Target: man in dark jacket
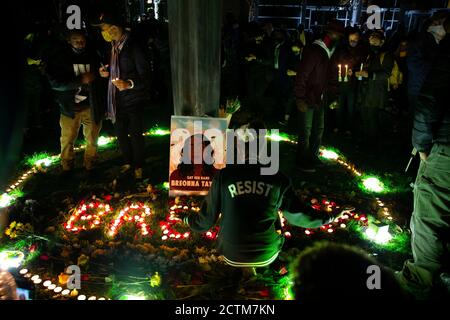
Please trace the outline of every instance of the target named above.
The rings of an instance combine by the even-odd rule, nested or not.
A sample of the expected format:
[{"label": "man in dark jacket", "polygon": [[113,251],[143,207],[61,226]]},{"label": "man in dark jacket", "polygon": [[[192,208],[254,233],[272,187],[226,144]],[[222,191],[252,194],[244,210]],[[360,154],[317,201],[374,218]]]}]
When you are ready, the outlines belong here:
[{"label": "man in dark jacket", "polygon": [[86,48],[86,37],[84,33],[80,31],[70,31],[68,38],[69,45],[58,55],[55,55],[54,59],[49,60],[46,71],[50,84],[54,92],[56,100],[60,107],[61,115],[60,119],[61,133],[61,160],[63,171],[67,172],[73,169],[75,156],[74,151],[74,144],[77,138],[80,127],[83,125],[83,132],[87,143],[86,146],[84,160],[84,165],[87,170],[93,169],[94,163],[97,153],[97,142],[102,123],[103,106],[98,98],[98,94],[94,88],[94,82],[99,65],[99,59],[95,53]]},{"label": "man in dark jacket", "polygon": [[111,15],[103,14],[100,18],[98,24],[101,28],[104,39],[112,42],[111,56],[109,70],[105,67],[100,67],[100,75],[105,78],[109,78],[108,91],[108,107],[107,118],[111,120],[115,125],[119,144],[125,163],[122,167],[122,172],[128,171],[134,166],[135,178],[142,180],[144,159],[144,139],[142,135],[144,130],[143,119],[144,106],[148,103],[149,97],[149,86],[151,71],[150,64],[146,59],[145,54],[137,42],[133,41],[130,37],[129,33],[124,29],[123,24],[118,18]]},{"label": "man in dark jacket", "polygon": [[445,19],[445,13],[441,12],[438,12],[425,24],[425,30],[419,33],[415,38],[410,41],[408,48],[407,64],[408,70],[408,98],[410,105],[410,111],[414,112],[414,106],[422,88],[424,82],[427,77],[433,62],[438,52],[439,47],[439,43],[445,35],[445,31],[442,24]]},{"label": "man in dark jacket", "polygon": [[442,42],[440,50],[431,67],[427,78],[424,83],[416,105],[412,138],[413,145],[419,152],[421,161],[414,188],[414,209],[411,220],[413,260],[406,261],[402,271],[398,274],[401,284],[418,298],[423,299],[434,297],[439,297],[438,285],[440,281],[449,283],[450,265],[450,122],[449,94],[450,90],[450,40],[448,36],[450,29],[450,19],[445,22],[447,36]]},{"label": "man in dark jacket", "polygon": [[300,169],[305,172],[315,172],[315,165],[319,163],[318,155],[324,129],[324,93],[327,88],[332,92],[336,93],[337,77],[337,66],[332,60],[332,56],[338,43],[340,38],[344,35],[344,27],[339,21],[333,21],[328,26],[322,39],[316,41],[311,45],[305,48],[297,73],[294,92],[299,115],[298,154]]},{"label": "man in dark jacket", "polygon": [[[257,155],[247,154],[255,151],[246,151],[246,164],[229,165],[218,173],[213,180],[210,191],[203,204],[199,214],[185,217],[184,221],[196,232],[205,232],[215,225],[219,220],[220,230],[218,240],[218,248],[223,255],[226,263],[235,267],[263,267],[272,263],[277,257],[285,241],[279,229],[280,225],[278,210],[281,210],[287,221],[293,225],[308,228],[318,228],[323,225],[331,222],[335,218],[327,213],[318,211],[300,202],[294,193],[289,178],[279,172],[273,175],[261,175],[261,164],[249,164],[251,159],[258,159]],[[246,146],[244,150],[250,150]],[[265,136],[260,132],[260,136]]]},{"label": "man in dark jacket", "polygon": [[385,108],[387,104],[389,95],[389,78],[393,69],[395,61],[393,55],[383,50],[384,34],[381,30],[375,30],[369,35],[370,51],[364,62],[363,71],[356,71],[355,76],[363,78],[361,85],[360,97],[361,101],[361,106],[360,111],[362,123],[361,124],[363,134],[367,143],[372,143],[377,141],[377,134],[380,129],[380,123],[379,118],[380,110]]}]

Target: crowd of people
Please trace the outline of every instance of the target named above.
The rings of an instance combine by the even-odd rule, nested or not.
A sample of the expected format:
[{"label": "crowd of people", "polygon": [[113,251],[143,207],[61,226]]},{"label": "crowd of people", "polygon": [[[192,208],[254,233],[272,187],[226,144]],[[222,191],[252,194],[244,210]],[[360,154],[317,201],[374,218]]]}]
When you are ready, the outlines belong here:
[{"label": "crowd of people", "polygon": [[[401,27],[387,40],[383,30],[362,30],[356,27],[346,27],[338,21],[331,21],[321,32],[311,33],[300,26],[294,31],[274,28],[271,23],[260,24],[253,22],[241,27],[231,14],[226,15],[222,36],[222,61],[221,104],[239,96],[242,109],[274,127],[287,126],[298,132],[297,168],[304,172],[315,172],[321,165],[318,155],[324,131],[356,137],[374,145],[379,142],[378,133],[382,129],[381,112],[394,106],[406,125],[413,129],[413,143],[422,160],[416,184],[412,231],[413,258],[397,276],[402,285],[418,296],[429,295],[440,275],[448,265],[450,182],[450,124],[447,98],[450,71],[449,46],[450,18],[446,12],[434,14],[416,35],[407,35]],[[43,90],[50,89],[60,110],[62,172],[68,174],[74,167],[74,145],[81,127],[87,142],[83,166],[89,171],[95,167],[97,141],[105,119],[111,120],[115,128],[119,146],[124,159],[122,172],[134,170],[135,179],[142,179],[144,158],[144,109],[152,98],[163,95],[170,106],[170,64],[166,26],[153,19],[147,21],[130,31],[119,18],[103,14],[88,30],[67,31],[65,41],[55,47],[48,33],[45,41],[31,33],[25,39],[29,52],[26,64],[27,75],[25,100],[34,125],[40,126],[42,112],[39,108]],[[274,262],[284,243],[276,230],[274,211],[284,210],[286,219],[293,224],[304,227],[319,227],[335,217],[311,217],[306,206],[295,202],[289,179],[282,175],[261,177],[253,167],[240,166],[223,169],[214,181],[200,215],[184,220],[196,231],[206,231],[223,213],[220,245],[229,264],[240,267],[262,267]],[[300,269],[299,282],[311,296],[322,294],[317,288],[321,273],[313,266],[324,265],[325,254],[309,252],[299,260]],[[250,194],[236,198],[227,192],[230,184],[242,183],[245,179],[271,186],[262,199],[260,195]],[[320,249],[331,252],[338,262],[352,254],[356,265],[365,267],[375,262],[348,249],[330,246]],[[251,206],[253,214],[247,220],[242,217]],[[386,273],[390,283],[394,283],[393,275]],[[394,284],[388,289],[397,292]],[[342,270],[349,271],[344,263]]]}]

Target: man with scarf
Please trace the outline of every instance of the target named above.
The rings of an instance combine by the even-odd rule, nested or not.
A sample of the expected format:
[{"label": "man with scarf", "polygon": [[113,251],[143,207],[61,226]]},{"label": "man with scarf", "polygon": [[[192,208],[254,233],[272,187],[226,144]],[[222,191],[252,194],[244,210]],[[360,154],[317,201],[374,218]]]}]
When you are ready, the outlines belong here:
[{"label": "man with scarf", "polygon": [[336,94],[337,82],[337,65],[333,61],[332,56],[340,39],[344,34],[345,30],[343,24],[338,21],[331,21],[327,27],[323,37],[305,48],[296,76],[294,92],[299,113],[298,156],[300,170],[304,172],[315,172],[315,166],[321,164],[318,155],[324,129],[324,94],[326,89],[329,89],[330,96]]},{"label": "man with scarf", "polygon": [[121,169],[123,173],[134,167],[135,179],[142,179],[144,159],[144,139],[142,135],[144,128],[143,119],[144,107],[149,101],[149,85],[151,69],[143,51],[126,30],[123,23],[117,18],[103,13],[98,24],[101,28],[103,38],[112,44],[110,64],[100,68],[100,75],[105,78],[109,78],[108,89],[108,104],[107,119],[111,120],[115,126],[119,145],[125,162]]},{"label": "man with scarf", "polygon": [[61,134],[61,161],[63,173],[69,173],[74,167],[75,154],[74,151],[74,145],[77,138],[80,127],[83,126],[83,133],[86,140],[86,146],[84,160],[84,167],[89,171],[93,170],[95,160],[97,155],[97,142],[102,124],[102,117],[104,113],[103,105],[95,88],[99,86],[94,83],[95,73],[100,64],[99,59],[95,53],[86,48],[86,36],[81,30],[75,30],[70,32],[67,38],[69,46],[65,47],[61,53],[47,63],[46,74],[53,90],[56,101],[60,107],[61,114],[60,118]]}]

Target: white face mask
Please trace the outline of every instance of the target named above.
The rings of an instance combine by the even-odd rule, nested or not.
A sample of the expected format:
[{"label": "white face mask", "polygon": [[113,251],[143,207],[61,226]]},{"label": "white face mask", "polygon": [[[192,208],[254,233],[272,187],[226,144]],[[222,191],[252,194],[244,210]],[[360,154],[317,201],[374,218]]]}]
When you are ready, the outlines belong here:
[{"label": "white face mask", "polygon": [[438,43],[446,36],[446,32],[443,26],[444,25],[436,25],[434,26],[429,26],[428,30],[427,31],[433,35],[437,43]]}]

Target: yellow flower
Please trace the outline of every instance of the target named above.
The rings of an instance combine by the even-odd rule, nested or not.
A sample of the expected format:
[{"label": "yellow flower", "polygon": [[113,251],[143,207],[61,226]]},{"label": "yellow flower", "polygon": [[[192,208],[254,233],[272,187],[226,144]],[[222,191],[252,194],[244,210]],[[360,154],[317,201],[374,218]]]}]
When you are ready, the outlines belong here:
[{"label": "yellow flower", "polygon": [[8,237],[11,233],[11,228],[10,230],[9,228],[5,230],[5,233]]},{"label": "yellow flower", "polygon": [[151,287],[159,287],[161,284],[161,278],[158,272],[156,272],[150,279],[150,283]]},{"label": "yellow flower", "polygon": [[59,284],[64,285],[65,283],[66,285],[70,276],[69,275],[64,273],[60,273],[59,277],[58,275],[58,280]]},{"label": "yellow flower", "polygon": [[77,264],[81,267],[85,266],[89,261],[89,257],[83,254],[79,256],[77,262],[78,262]]},{"label": "yellow flower", "polygon": [[18,222],[14,221],[10,224],[10,227],[11,229],[15,227],[17,223]]}]

